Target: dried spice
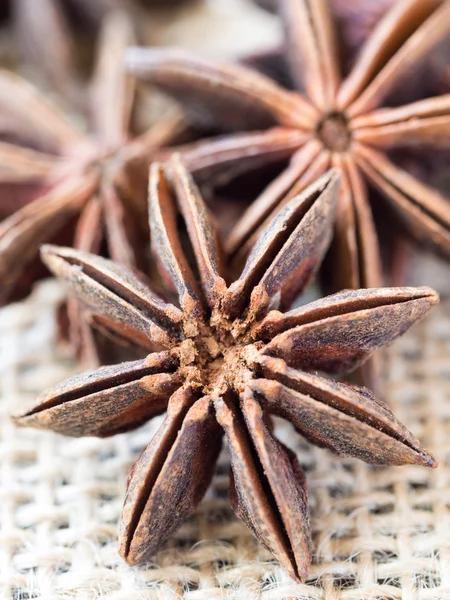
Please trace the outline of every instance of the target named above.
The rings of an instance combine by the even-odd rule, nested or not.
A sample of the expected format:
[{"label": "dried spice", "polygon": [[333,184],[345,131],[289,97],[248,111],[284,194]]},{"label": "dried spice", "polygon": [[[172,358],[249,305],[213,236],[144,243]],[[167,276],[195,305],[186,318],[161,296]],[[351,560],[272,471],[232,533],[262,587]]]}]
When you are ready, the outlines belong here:
[{"label": "dried spice", "polygon": [[[166,118],[141,135],[133,138],[130,129],[131,112],[135,103],[134,80],[123,72],[122,59],[124,50],[133,38],[130,23],[124,13],[114,13],[105,21],[96,72],[90,91],[91,130],[88,135],[74,125],[70,119],[36,89],[16,75],[4,71],[0,73],[0,105],[9,122],[8,141],[0,143],[0,213],[4,216],[11,213],[0,225],[0,305],[26,295],[39,272],[39,248],[42,243],[54,241],[57,235],[64,235],[66,244],[70,241],[75,247],[97,253],[106,242],[108,255],[127,266],[147,270],[145,244],[148,238],[146,194],[149,162],[157,149],[175,139],[187,126],[179,113]],[[73,306],[69,311],[72,315],[74,339],[79,337],[80,322],[77,309]],[[19,206],[11,202],[11,187],[17,191]],[[72,231],[74,220],[76,224],[74,238],[66,229]]]},{"label": "dried spice", "polygon": [[[450,253],[450,211],[447,199],[392,162],[386,153],[398,148],[446,149],[449,145],[450,95],[445,95],[394,108],[383,107],[383,103],[393,90],[399,87],[420,62],[450,32],[450,2],[414,0],[397,2],[378,24],[364,46],[349,75],[341,79],[332,24],[326,0],[282,0],[292,74],[299,89],[305,90],[305,95],[285,90],[269,79],[242,66],[217,64],[174,50],[131,49],[128,55],[129,71],[156,85],[180,101],[198,122],[243,132],[193,145],[184,155],[189,167],[209,175],[226,172],[229,176],[292,155],[291,163],[251,207],[231,237],[227,250],[236,252],[247,240],[256,235],[287,192],[292,196],[332,166],[341,169],[342,181],[332,258],[335,289],[377,286],[381,283],[380,256],[376,231],[368,198],[367,184],[383,194],[386,205],[416,239],[448,257]],[[392,219],[386,210],[385,222]]]},{"label": "dried spice", "polygon": [[[152,242],[163,273],[178,293],[179,305],[167,304],[150,290],[139,277],[113,262],[71,248],[44,247],[44,261],[88,307],[94,321],[148,348],[158,342],[161,351],[149,354],[145,359],[101,368],[75,377],[42,395],[32,409],[16,419],[19,425],[50,429],[70,436],[108,436],[135,428],[154,416],[167,410],[167,418],[130,472],[120,535],[120,553],[131,564],[147,561],[201,499],[210,482],[224,433],[230,449],[232,474],[230,492],[233,508],[260,540],[298,581],[307,577],[311,553],[311,545],[305,476],[294,455],[273,436],[270,414],[287,418],[311,443],[376,464],[417,464],[434,467],[436,461],[369,390],[336,382],[314,373],[318,370],[335,373],[348,371],[366,359],[375,348],[393,341],[421,317],[438,301],[437,294],[428,288],[394,288],[345,291],[285,312],[314,275],[330,241],[337,199],[338,173],[330,172],[292,199],[266,227],[249,257],[240,277],[229,285],[224,276],[219,238],[194,182],[178,158],[173,157],[170,170],[156,163],[151,168],[149,194]],[[187,237],[181,228],[180,219],[184,220]]]}]

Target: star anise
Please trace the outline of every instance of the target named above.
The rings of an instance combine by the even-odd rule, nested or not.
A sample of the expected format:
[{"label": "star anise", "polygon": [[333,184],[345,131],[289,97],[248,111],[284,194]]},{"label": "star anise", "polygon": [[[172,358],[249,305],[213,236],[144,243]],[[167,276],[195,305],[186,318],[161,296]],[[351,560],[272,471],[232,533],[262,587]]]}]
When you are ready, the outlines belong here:
[{"label": "star anise", "polygon": [[69,248],[45,247],[42,255],[49,268],[67,283],[70,290],[86,303],[95,321],[148,348],[157,342],[162,349],[142,360],[104,367],[75,377],[42,395],[32,409],[16,419],[19,425],[49,429],[71,436],[107,436],[130,430],[167,410],[166,419],[131,471],[121,524],[120,553],[131,565],[148,560],[201,499],[210,482],[224,431],[230,449],[232,473],[230,492],[233,508],[260,540],[297,580],[306,580],[312,551],[305,476],[293,453],[286,448],[272,434],[270,414],[287,418],[309,441],[343,455],[378,464],[417,464],[434,467],[435,461],[370,390],[336,382],[317,374],[315,369],[336,374],[356,367],[376,348],[400,336],[439,300],[430,288],[393,288],[344,291],[284,313],[315,273],[331,238],[339,176],[331,171],[285,205],[264,230],[249,257],[240,277],[228,286],[224,276],[219,239],[196,186],[178,158],[172,158],[171,175],[159,163],[152,164],[149,189],[149,211],[153,248],[166,276],[178,293],[179,306],[165,303],[128,270],[105,259]]},{"label": "star anise", "polygon": [[[133,38],[129,19],[122,13],[113,13],[104,23],[96,72],[90,91],[91,131],[87,134],[28,82],[9,72],[0,72],[0,107],[9,120],[9,142],[0,142],[0,215],[9,215],[0,225],[0,305],[26,295],[39,273],[39,248],[42,243],[55,241],[55,235],[83,250],[97,252],[107,247],[107,255],[130,267],[138,266],[148,272],[147,255],[144,249],[148,237],[146,195],[149,163],[156,150],[176,137],[187,127],[179,114],[166,117],[139,136],[134,136],[131,127],[131,115],[135,102],[135,81],[123,72],[123,52]],[[73,323],[73,340],[79,338],[80,323],[77,309],[73,306],[69,308]],[[22,194],[14,194],[11,202],[11,187]]]},{"label": "star anise", "polygon": [[176,50],[131,49],[128,54],[128,65],[131,72],[156,85],[180,101],[197,121],[231,130],[259,130],[253,133],[234,134],[186,148],[185,159],[192,170],[202,169],[207,175],[228,171],[229,175],[292,155],[290,166],[270,185],[250,208],[230,238],[227,250],[235,253],[250,239],[255,238],[278,204],[280,196],[292,196],[332,166],[341,169],[342,179],[332,260],[335,289],[377,286],[381,283],[380,253],[366,184],[382,193],[393,212],[419,241],[446,255],[450,256],[450,206],[447,199],[392,162],[387,153],[396,148],[418,147],[438,150],[448,148],[450,137],[450,95],[435,97],[394,108],[382,107],[392,91],[400,86],[419,63],[450,31],[450,2],[435,0],[400,0],[381,19],[363,48],[348,76],[341,78],[332,24],[326,0],[280,0],[287,33],[288,51],[293,77],[304,94],[285,90],[266,77],[242,66],[217,64]]}]

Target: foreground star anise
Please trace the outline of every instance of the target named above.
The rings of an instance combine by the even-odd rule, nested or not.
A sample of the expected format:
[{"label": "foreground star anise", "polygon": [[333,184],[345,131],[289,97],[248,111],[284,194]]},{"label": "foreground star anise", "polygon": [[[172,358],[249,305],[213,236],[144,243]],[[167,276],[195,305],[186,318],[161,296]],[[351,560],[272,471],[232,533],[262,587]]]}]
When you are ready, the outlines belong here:
[{"label": "foreground star anise", "polygon": [[[165,275],[178,292],[179,307],[163,302],[131,272],[105,259],[68,248],[44,247],[44,261],[88,307],[94,321],[146,347],[159,343],[162,352],[151,353],[145,359],[102,368],[75,377],[42,395],[32,410],[17,418],[17,424],[51,429],[70,436],[108,436],[132,429],[167,409],[166,419],[131,471],[120,533],[120,553],[131,564],[146,562],[201,499],[210,482],[224,431],[230,449],[232,473],[230,494],[233,507],[260,540],[297,580],[307,578],[311,547],[305,476],[293,453],[274,438],[269,415],[285,417],[310,441],[345,456],[355,456],[371,463],[436,465],[435,460],[368,389],[338,383],[316,374],[315,370],[337,373],[354,368],[374,350],[401,335],[438,301],[436,293],[428,288],[386,288],[342,292],[283,313],[313,276],[330,241],[338,180],[337,173],[330,172],[286,205],[265,229],[249,257],[241,276],[229,286],[224,277],[218,238],[194,182],[176,157],[171,164],[172,184],[159,164],[153,164],[150,179],[150,224],[154,249]],[[188,232],[179,229],[181,217]]]},{"label": "foreground star anise", "polygon": [[[450,94],[431,98],[395,108],[382,107],[384,102],[418,64],[450,31],[450,2],[435,0],[399,0],[379,22],[347,77],[341,78],[333,29],[326,0],[280,0],[287,32],[288,52],[294,79],[305,95],[285,90],[266,77],[242,66],[217,64],[174,50],[131,49],[127,56],[130,71],[164,90],[183,103],[197,121],[231,130],[263,130],[252,133],[236,134],[194,145],[184,155],[190,168],[207,173],[241,172],[293,154],[290,165],[251,207],[232,235],[227,249],[236,253],[248,239],[256,235],[283,196],[292,196],[332,166],[341,169],[342,179],[334,248],[331,254],[335,289],[377,286],[381,283],[379,246],[365,183],[382,193],[393,212],[418,240],[449,256],[450,252],[450,203],[437,192],[391,162],[386,152],[398,148],[448,149],[450,137]],[[385,220],[393,220],[386,211]]]},{"label": "foreground star anise", "polygon": [[[113,13],[104,23],[96,72],[90,91],[90,132],[86,134],[75,126],[70,119],[26,81],[8,72],[0,72],[0,107],[8,119],[10,141],[0,142],[0,214],[4,219],[0,226],[0,305],[28,294],[31,285],[39,275],[39,248],[42,243],[55,241],[55,236],[86,251],[103,251],[116,260],[130,267],[138,266],[148,272],[146,244],[148,237],[146,195],[149,163],[156,150],[176,137],[186,127],[180,115],[167,117],[140,136],[133,137],[130,120],[135,101],[134,81],[123,72],[123,52],[133,38],[128,18],[122,13]],[[75,339],[79,324],[76,306],[68,309],[77,324],[72,328]]]}]

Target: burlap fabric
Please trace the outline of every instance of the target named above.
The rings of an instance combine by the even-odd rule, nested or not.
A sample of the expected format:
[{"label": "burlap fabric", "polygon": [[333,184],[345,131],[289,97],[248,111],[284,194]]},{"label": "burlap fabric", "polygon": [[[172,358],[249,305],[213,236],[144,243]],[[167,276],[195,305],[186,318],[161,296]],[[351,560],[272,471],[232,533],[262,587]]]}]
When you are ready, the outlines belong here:
[{"label": "burlap fabric", "polygon": [[233,515],[227,501],[228,459],[224,452],[211,490],[192,518],[186,522],[150,566],[129,569],[118,556],[116,536],[127,472],[157,426],[155,422],[132,433],[105,440],[89,439],[68,439],[56,434],[25,429],[17,430],[7,417],[9,413],[19,410],[44,388],[73,373],[74,366],[54,345],[53,306],[61,294],[56,283],[43,283],[29,301],[0,311],[1,377],[0,465],[1,505],[0,528],[0,587],[2,598],[18,600],[32,599],[167,599],[212,600],[216,598],[279,600],[283,599],[360,600],[364,599],[443,600],[450,595],[450,303],[444,303],[388,351],[386,363],[387,397],[395,412],[442,462],[436,471],[413,467],[393,468],[371,468],[355,460],[342,460],[299,439],[286,424],[278,427],[283,440],[295,449],[308,474],[316,558],[306,585],[296,585]]}]

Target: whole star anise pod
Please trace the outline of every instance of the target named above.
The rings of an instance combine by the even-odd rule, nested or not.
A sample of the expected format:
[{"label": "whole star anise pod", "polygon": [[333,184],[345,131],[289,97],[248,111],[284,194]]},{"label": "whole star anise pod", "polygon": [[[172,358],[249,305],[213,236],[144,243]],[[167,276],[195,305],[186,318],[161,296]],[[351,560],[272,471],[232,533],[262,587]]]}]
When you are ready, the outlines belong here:
[{"label": "whole star anise pod", "polygon": [[331,171],[289,202],[266,227],[252,251],[239,278],[229,285],[223,271],[219,239],[193,180],[176,157],[171,163],[171,181],[159,163],[152,166],[149,190],[152,243],[164,274],[178,292],[179,306],[165,303],[128,270],[107,260],[71,248],[45,247],[42,254],[46,263],[88,307],[95,320],[119,334],[131,338],[146,348],[157,342],[162,349],[142,360],[105,367],[80,375],[43,394],[33,408],[16,419],[19,425],[50,429],[70,436],[107,436],[130,430],[167,409],[166,419],[131,471],[120,533],[120,554],[131,564],[147,561],[203,496],[211,480],[224,431],[230,449],[232,474],[230,492],[232,507],[295,579],[306,580],[311,554],[311,545],[305,476],[293,453],[283,446],[272,434],[270,414],[287,418],[307,440],[345,456],[355,456],[370,463],[436,465],[435,461],[369,390],[338,383],[317,374],[316,370],[337,373],[350,370],[367,358],[374,349],[395,339],[426,313],[439,299],[430,288],[394,288],[345,291],[285,312],[316,271],[330,240],[337,193],[338,175]]},{"label": "whole star anise pod", "polygon": [[[0,214],[4,219],[0,224],[0,305],[24,297],[40,273],[39,248],[42,243],[58,240],[87,251],[103,251],[116,260],[130,267],[137,266],[148,272],[150,267],[145,242],[148,238],[146,190],[149,164],[156,150],[172,140],[185,129],[184,119],[179,114],[166,117],[141,135],[132,137],[131,115],[135,102],[135,81],[123,72],[123,52],[133,38],[129,19],[122,13],[113,13],[104,23],[96,72],[90,90],[90,130],[87,134],[36,89],[20,77],[6,71],[0,72],[0,107],[9,120],[10,129],[7,141],[0,143]],[[81,323],[77,307],[69,306],[72,325],[72,340],[76,348],[82,350],[93,345],[86,340],[85,346],[79,339]]]},{"label": "whole star anise pod", "polygon": [[332,166],[341,169],[342,181],[332,258],[335,289],[377,286],[381,283],[380,255],[374,222],[368,199],[367,183],[386,198],[386,205],[416,239],[449,257],[450,253],[450,206],[447,199],[392,162],[387,153],[394,149],[417,147],[436,150],[448,148],[450,138],[450,94],[427,99],[395,108],[383,106],[384,101],[418,64],[450,31],[450,2],[434,0],[401,0],[381,19],[366,43],[348,76],[341,78],[332,24],[326,0],[282,0],[281,6],[287,33],[288,51],[293,77],[306,96],[285,90],[269,79],[242,66],[217,64],[176,50],[131,49],[128,54],[129,71],[156,85],[180,101],[197,121],[234,130],[259,130],[254,133],[234,134],[194,145],[184,153],[188,166],[209,175],[226,171],[228,176],[293,154],[290,165],[251,207],[231,237],[227,250],[235,252],[258,231],[287,192],[292,196]]}]

